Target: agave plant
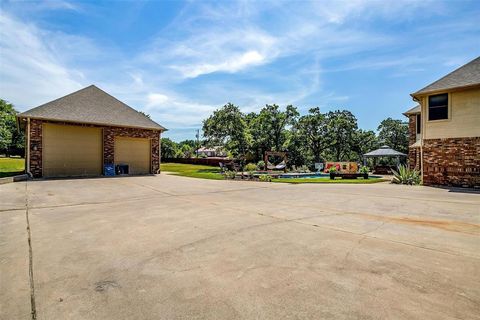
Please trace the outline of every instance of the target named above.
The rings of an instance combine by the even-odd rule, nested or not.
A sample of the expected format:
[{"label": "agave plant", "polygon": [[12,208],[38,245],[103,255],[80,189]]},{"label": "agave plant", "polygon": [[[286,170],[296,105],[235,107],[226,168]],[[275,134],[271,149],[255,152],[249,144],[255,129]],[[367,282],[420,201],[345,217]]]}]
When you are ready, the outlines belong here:
[{"label": "agave plant", "polygon": [[393,170],[392,170],[394,175],[391,183],[400,184],[412,185],[416,185],[420,184],[421,180],[420,175],[418,171],[414,169],[413,170],[409,168],[405,165],[399,165],[397,169],[397,171]]}]

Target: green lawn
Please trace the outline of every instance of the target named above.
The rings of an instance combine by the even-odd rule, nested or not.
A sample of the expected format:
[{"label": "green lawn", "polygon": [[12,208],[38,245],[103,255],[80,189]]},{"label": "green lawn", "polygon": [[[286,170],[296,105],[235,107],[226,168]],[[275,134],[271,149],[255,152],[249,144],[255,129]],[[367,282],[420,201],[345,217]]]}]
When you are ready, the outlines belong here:
[{"label": "green lawn", "polygon": [[20,174],[24,173],[25,167],[24,169],[25,161],[23,158],[0,158],[0,178],[17,175]]},{"label": "green lawn", "polygon": [[332,180],[328,177],[323,177],[321,178],[297,178],[273,179],[272,182],[287,183],[297,184],[302,183],[333,183],[354,184],[368,184],[381,182],[388,181],[380,178],[358,179],[338,179]]},{"label": "green lawn", "polygon": [[161,163],[161,171],[171,172],[181,176],[198,178],[220,180],[224,179],[220,173],[220,169],[219,167],[200,165],[185,164],[175,163]]},{"label": "green lawn", "polygon": [[[224,178],[220,173],[220,168],[212,166],[198,165],[174,163],[161,163],[161,170],[167,172],[171,172],[181,176],[199,178],[208,179],[223,180]],[[299,179],[295,178],[281,179],[273,179],[272,182],[287,183],[297,184],[300,183],[339,183],[362,184],[367,184],[385,181],[384,179],[376,178],[372,178],[367,180],[361,179],[343,179],[330,180],[329,177],[324,177],[318,178]]]}]

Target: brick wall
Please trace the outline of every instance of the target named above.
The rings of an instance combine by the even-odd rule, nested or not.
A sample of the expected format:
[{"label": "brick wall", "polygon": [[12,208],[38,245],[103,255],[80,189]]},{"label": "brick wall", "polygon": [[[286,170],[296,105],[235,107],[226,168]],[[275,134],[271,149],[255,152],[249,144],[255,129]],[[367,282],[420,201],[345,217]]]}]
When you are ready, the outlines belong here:
[{"label": "brick wall", "polygon": [[416,142],[416,115],[414,114],[408,116],[409,120],[408,125],[409,143],[410,146]]},{"label": "brick wall", "polygon": [[[420,170],[419,149],[418,147],[409,147],[408,158],[408,164],[411,169],[413,169]],[[409,120],[408,125],[409,142],[409,146],[414,144],[416,141],[416,115],[414,114],[408,116]]]},{"label": "brick wall", "polygon": [[232,161],[231,159],[225,158],[216,157],[214,158],[167,158],[163,159],[163,163],[169,162],[176,163],[192,164],[199,165],[219,166],[220,162],[224,163],[228,163]]},{"label": "brick wall", "polygon": [[427,139],[423,141],[423,181],[425,185],[444,185],[451,186],[480,187],[480,137],[472,137],[469,138]]},{"label": "brick wall", "polygon": [[[159,131],[144,129],[117,127],[102,126],[81,124],[74,124],[68,123],[68,125],[77,125],[93,127],[98,127],[103,129],[103,160],[104,164],[109,164],[114,163],[114,137],[117,136],[139,138],[147,138],[151,139],[151,163],[152,173],[157,173],[160,164],[159,153],[160,146],[159,135]],[[30,124],[30,171],[34,177],[42,177],[42,123],[51,121],[32,120]]]},{"label": "brick wall", "polygon": [[32,119],[30,122],[30,171],[34,177],[42,177],[42,138],[43,134],[42,125],[42,121]]},{"label": "brick wall", "polygon": [[420,171],[420,164],[421,160],[420,153],[420,147],[409,147],[408,158],[408,164],[410,169],[414,169],[418,171]]}]

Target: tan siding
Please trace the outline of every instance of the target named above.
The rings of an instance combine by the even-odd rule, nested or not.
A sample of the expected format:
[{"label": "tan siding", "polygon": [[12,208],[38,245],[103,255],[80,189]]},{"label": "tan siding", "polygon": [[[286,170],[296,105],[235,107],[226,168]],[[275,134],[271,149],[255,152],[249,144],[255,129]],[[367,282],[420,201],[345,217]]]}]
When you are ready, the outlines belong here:
[{"label": "tan siding", "polygon": [[476,137],[480,136],[480,88],[449,93],[449,120],[428,121],[428,100],[426,97],[422,99],[422,111],[424,128],[424,138],[427,139],[448,138],[463,137]]},{"label": "tan siding", "polygon": [[43,176],[48,177],[77,176],[95,176],[101,174],[102,162],[102,130],[98,128],[74,126],[45,123],[43,126]]},{"label": "tan siding", "polygon": [[146,174],[150,173],[151,153],[151,144],[150,139],[144,138],[115,137],[114,154],[115,164],[129,164],[129,174]]}]

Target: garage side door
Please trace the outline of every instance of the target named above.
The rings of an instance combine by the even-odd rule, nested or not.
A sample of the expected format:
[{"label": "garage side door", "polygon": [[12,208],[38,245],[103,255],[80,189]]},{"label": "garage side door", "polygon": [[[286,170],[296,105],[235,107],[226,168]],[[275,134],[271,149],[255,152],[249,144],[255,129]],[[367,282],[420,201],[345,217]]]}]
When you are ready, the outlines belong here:
[{"label": "garage side door", "polygon": [[102,132],[101,128],[95,128],[75,126],[52,124],[47,123],[43,125],[43,177],[50,177],[75,176],[94,176],[101,175],[102,161]]},{"label": "garage side door", "polygon": [[114,160],[115,164],[125,164],[129,165],[129,174],[146,174],[150,173],[151,151],[151,144],[150,139],[142,138],[115,137],[114,156]]}]

